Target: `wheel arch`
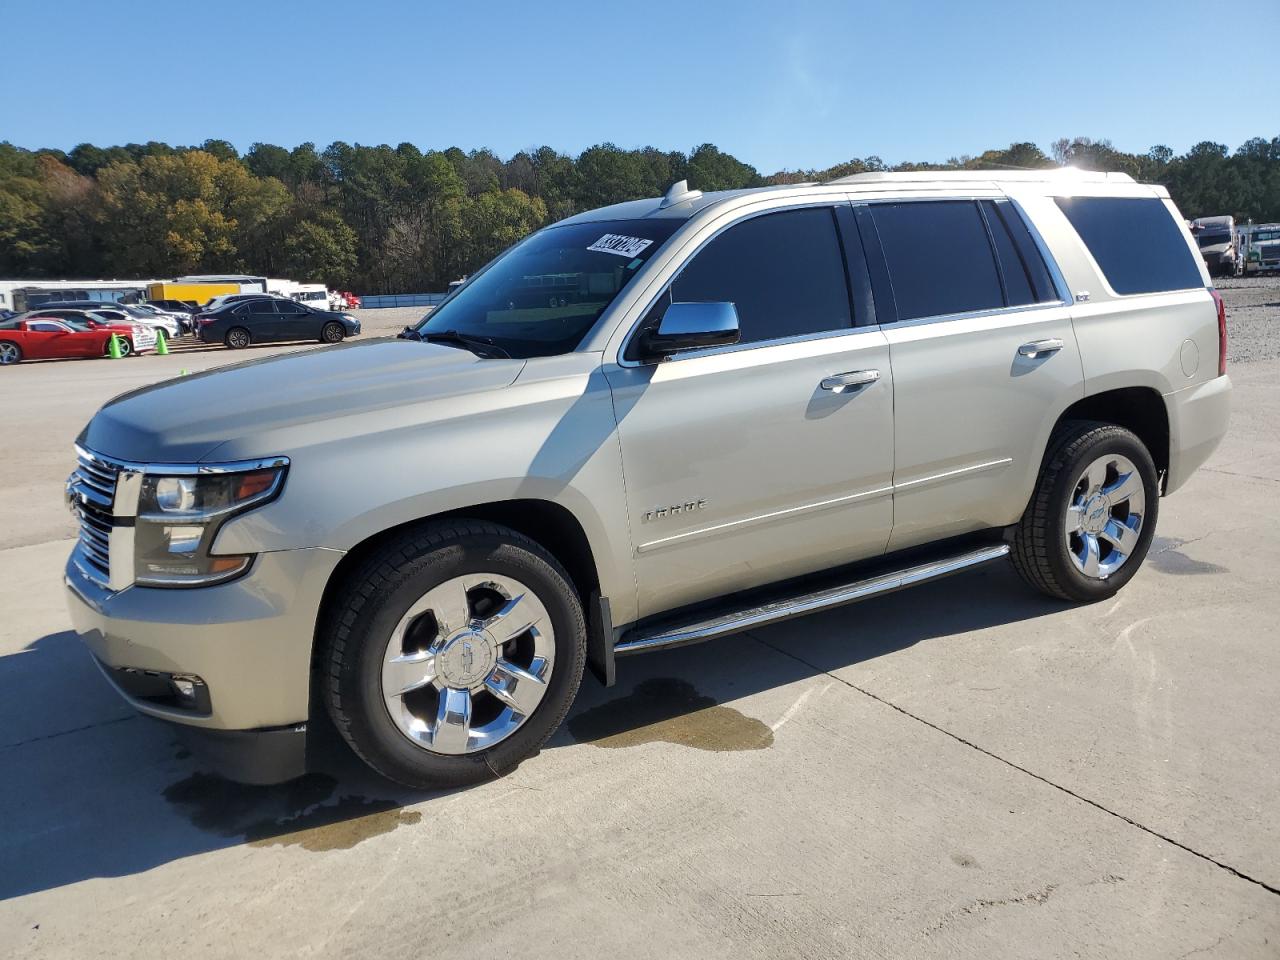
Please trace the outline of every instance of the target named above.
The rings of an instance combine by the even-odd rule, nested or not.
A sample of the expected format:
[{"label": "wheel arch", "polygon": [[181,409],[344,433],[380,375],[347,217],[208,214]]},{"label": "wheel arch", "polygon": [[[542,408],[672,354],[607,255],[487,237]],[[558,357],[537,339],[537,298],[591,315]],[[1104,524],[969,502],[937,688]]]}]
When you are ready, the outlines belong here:
[{"label": "wheel arch", "polygon": [[[1160,477],[1162,491],[1170,462],[1170,429],[1167,408],[1159,392],[1149,387],[1125,387],[1108,390],[1087,396],[1077,401],[1062,412],[1054,426],[1051,437],[1064,422],[1087,420],[1111,423],[1129,430],[1139,438],[1150,453]],[[1045,457],[1051,452],[1046,448]]]},{"label": "wheel arch", "polygon": [[424,516],[388,527],[370,535],[350,548],[331,572],[323,591],[312,649],[313,667],[322,647],[320,632],[323,628],[335,597],[347,577],[371,554],[407,530],[436,521],[462,518],[486,521],[508,527],[532,539],[555,557],[569,575],[572,584],[582,600],[584,612],[589,613],[593,595],[598,593],[600,586],[598,566],[588,536],[581,522],[567,507],[551,501],[538,499],[514,499],[474,504]]}]

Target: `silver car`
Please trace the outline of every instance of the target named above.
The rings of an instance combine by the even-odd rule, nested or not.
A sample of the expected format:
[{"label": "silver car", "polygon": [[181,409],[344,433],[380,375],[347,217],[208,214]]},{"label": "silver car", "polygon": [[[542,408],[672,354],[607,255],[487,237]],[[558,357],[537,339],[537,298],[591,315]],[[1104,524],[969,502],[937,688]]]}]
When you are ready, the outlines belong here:
[{"label": "silver car", "polygon": [[355,752],[383,775],[416,787],[466,784],[509,771],[543,744],[568,712],[585,669],[611,685],[618,658],[704,640],[894,590],[1008,556],[1033,589],[1079,603],[1110,597],[1137,573],[1152,541],[1161,497],[1175,492],[1220,442],[1229,414],[1224,311],[1184,222],[1165,191],[1113,173],[867,173],[835,182],[705,194],[678,184],[663,197],[593,210],[538,231],[480,271],[401,338],[328,347],[171,381],[113,399],[84,428],[67,490],[82,531],[65,569],[71,618],[109,680],[139,711],[176,723],[230,776],[263,783],[302,774],[313,710],[325,710]]}]

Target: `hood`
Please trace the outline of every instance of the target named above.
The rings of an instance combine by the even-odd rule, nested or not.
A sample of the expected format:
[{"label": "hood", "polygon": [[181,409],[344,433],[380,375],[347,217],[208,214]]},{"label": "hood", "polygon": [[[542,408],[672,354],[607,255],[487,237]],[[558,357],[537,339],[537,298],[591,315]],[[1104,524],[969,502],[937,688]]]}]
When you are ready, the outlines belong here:
[{"label": "hood", "polygon": [[245,362],[141,388],[108,401],[81,434],[78,443],[108,456],[131,461],[188,463],[208,459],[234,459],[290,453],[287,449],[264,449],[255,437],[278,445],[287,441],[291,430],[379,410],[411,407],[451,397],[494,390],[510,385],[524,366],[523,360],[483,359],[463,349],[408,340],[371,340]]}]

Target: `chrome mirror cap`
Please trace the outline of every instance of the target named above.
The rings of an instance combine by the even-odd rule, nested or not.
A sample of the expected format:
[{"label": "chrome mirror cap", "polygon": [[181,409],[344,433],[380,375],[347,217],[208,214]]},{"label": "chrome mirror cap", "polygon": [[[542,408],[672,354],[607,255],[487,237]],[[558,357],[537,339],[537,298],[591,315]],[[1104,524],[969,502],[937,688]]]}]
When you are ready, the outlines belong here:
[{"label": "chrome mirror cap", "polygon": [[652,355],[666,356],[676,352],[737,343],[740,337],[739,324],[735,304],[731,302],[674,302],[667,307],[656,329],[646,336],[646,351]]}]

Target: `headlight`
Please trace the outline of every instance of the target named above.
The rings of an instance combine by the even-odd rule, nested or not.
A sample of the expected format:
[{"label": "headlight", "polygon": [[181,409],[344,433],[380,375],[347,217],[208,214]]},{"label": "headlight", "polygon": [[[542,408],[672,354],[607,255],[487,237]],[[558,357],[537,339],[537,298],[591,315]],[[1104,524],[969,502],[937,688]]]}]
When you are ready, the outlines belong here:
[{"label": "headlight", "polygon": [[245,572],[252,561],[252,555],[213,555],[210,551],[220,527],[230,518],[274,499],[280,493],[288,463],[282,460],[268,466],[242,470],[175,475],[145,475],[142,480],[135,534],[135,583],[144,586],[179,587],[211,585],[229,580]]}]

